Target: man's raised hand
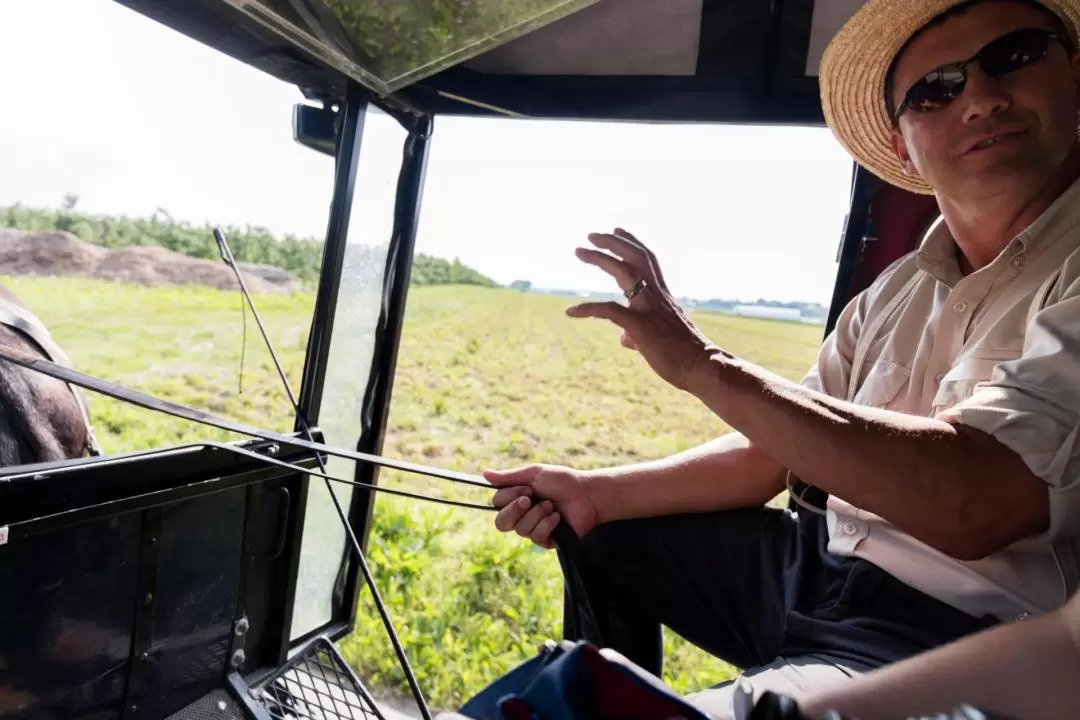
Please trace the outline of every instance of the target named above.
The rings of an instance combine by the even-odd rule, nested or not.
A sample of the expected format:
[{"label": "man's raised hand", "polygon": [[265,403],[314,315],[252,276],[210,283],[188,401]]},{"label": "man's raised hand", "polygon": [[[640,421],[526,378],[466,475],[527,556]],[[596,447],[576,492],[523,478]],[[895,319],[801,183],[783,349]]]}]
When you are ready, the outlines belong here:
[{"label": "man's raised hand", "polygon": [[625,347],[638,351],[660,377],[679,389],[687,390],[694,374],[720,351],[689,319],[670,293],[654,255],[647,247],[627,231],[618,228],[611,234],[595,233],[588,236],[591,243],[600,249],[578,248],[577,255],[582,261],[600,268],[612,276],[628,298],[628,305],[612,302],[596,302],[584,303],[568,308],[567,314],[576,318],[601,318],[611,321],[623,330],[622,343]]}]

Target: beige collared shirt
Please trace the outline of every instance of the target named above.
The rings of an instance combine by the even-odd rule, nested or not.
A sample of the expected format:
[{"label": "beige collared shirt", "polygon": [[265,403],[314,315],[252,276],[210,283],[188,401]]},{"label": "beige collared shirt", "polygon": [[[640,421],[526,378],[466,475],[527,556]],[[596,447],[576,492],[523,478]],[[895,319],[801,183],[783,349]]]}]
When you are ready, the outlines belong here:
[{"label": "beige collared shirt", "polygon": [[1080,186],[1078,182],[987,266],[965,277],[958,266],[954,241],[941,219],[931,227],[919,249],[897,261],[845,308],[804,384],[814,389],[864,405],[937,418],[950,418],[989,434],[1018,454],[1048,488],[1051,519],[1049,531],[975,563],[958,561],[923,544],[878,517],[831,496],[827,507],[831,552],[865,558],[911,586],[976,616],[988,614],[1007,620],[1056,608],[1080,587],[1080,323]]}]

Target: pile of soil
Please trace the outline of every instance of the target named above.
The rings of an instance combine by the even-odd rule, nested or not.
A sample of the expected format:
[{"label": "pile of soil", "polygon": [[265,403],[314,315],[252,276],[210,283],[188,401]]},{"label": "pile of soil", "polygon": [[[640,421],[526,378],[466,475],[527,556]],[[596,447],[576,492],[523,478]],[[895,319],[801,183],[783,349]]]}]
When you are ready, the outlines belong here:
[{"label": "pile of soil", "polygon": [[[190,257],[159,246],[134,246],[110,249],[84,242],[71,233],[62,231],[26,232],[10,229],[0,229],[0,275],[77,276],[100,278],[152,287],[196,285],[225,290],[239,290],[233,271],[223,263]],[[300,285],[295,277],[280,268],[247,263],[238,263],[245,284],[252,293],[289,294],[299,289]]]}]

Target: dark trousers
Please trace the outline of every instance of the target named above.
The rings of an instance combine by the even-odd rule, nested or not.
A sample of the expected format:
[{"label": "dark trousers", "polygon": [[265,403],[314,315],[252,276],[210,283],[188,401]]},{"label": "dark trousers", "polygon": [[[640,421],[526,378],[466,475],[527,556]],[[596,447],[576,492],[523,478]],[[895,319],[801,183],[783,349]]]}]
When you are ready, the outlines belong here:
[{"label": "dark trousers", "polygon": [[909,587],[869,562],[828,554],[826,518],[805,512],[798,516],[780,509],[764,508],[717,513],[671,516],[609,523],[599,526],[580,541],[558,549],[566,583],[563,636],[617,650],[645,670],[662,676],[662,626],[667,626],[691,643],[743,670],[770,663],[780,656],[822,655],[868,669],[885,665],[989,627],[996,621],[971,616]]}]

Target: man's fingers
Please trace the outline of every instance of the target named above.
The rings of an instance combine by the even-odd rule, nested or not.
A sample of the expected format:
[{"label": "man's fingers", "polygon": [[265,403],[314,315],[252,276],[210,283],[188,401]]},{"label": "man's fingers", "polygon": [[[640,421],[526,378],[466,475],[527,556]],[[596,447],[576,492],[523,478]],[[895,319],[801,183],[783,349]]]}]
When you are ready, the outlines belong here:
[{"label": "man's fingers", "polygon": [[544,501],[535,505],[525,513],[515,525],[514,529],[517,534],[524,538],[530,538],[539,523],[551,514],[554,510],[554,504],[549,501]]},{"label": "man's fingers", "polygon": [[600,233],[592,233],[587,236],[590,242],[600,248],[607,250],[630,265],[641,273],[649,269],[650,265],[648,256],[639,243],[627,239],[614,234]]},{"label": "man's fingers", "polygon": [[606,319],[624,328],[630,323],[633,313],[626,307],[616,302],[593,302],[571,306],[566,312],[568,316],[579,318],[589,318],[587,317]]},{"label": "man's fingers", "polygon": [[532,505],[531,501],[528,497],[518,498],[518,499],[504,507],[496,514],[495,525],[500,532],[507,532],[512,530]]},{"label": "man's fingers", "polygon": [[638,282],[640,273],[624,262],[606,253],[579,247],[576,252],[578,258],[584,262],[598,267],[613,277],[622,290],[628,290]]},{"label": "man's fingers", "polygon": [[533,493],[532,487],[528,485],[519,485],[517,486],[505,487],[498,490],[494,493],[491,502],[494,508],[502,508],[521,497],[531,497]]},{"label": "man's fingers", "polygon": [[654,253],[650,250],[639,240],[629,232],[622,228],[615,228],[614,233],[615,236],[624,238],[638,248],[646,257],[656,280],[662,289],[667,290],[667,286],[658,261]]},{"label": "man's fingers", "polygon": [[551,549],[554,545],[551,538],[551,534],[559,524],[561,517],[558,512],[553,512],[538,523],[531,533],[530,538],[534,543],[547,549]]}]

